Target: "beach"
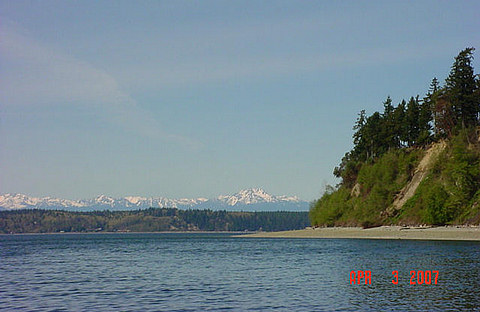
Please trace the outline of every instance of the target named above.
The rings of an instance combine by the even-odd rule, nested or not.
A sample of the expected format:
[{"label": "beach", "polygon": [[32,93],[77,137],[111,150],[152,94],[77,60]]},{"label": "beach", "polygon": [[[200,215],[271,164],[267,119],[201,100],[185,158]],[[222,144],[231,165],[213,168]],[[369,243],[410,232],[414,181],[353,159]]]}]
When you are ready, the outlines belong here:
[{"label": "beach", "polygon": [[300,230],[275,232],[260,232],[252,234],[241,235],[242,237],[261,238],[338,238],[361,239],[397,239],[420,240],[449,240],[472,241],[480,241],[480,227],[476,226],[453,226],[431,227],[417,227],[395,226],[383,226],[379,227],[364,229],[360,227],[336,227],[314,228],[308,228]]}]

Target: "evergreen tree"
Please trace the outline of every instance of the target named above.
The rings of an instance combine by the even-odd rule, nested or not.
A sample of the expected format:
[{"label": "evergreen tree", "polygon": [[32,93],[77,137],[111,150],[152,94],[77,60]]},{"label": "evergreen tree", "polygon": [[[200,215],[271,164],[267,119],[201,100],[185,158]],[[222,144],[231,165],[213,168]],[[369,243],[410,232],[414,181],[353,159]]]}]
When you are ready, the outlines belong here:
[{"label": "evergreen tree", "polygon": [[434,104],[434,110],[435,132],[437,138],[451,137],[454,131],[454,128],[457,123],[457,120],[454,112],[454,108],[445,91],[445,89],[439,89],[436,93]]},{"label": "evergreen tree", "polygon": [[384,106],[384,116],[389,116],[393,113],[394,109],[394,108],[392,104],[392,100],[390,96],[387,96],[387,98],[383,104]]},{"label": "evergreen tree", "polygon": [[[419,114],[418,119],[419,135],[417,139],[417,144],[423,146],[431,142],[432,137],[431,136],[431,123],[433,119],[432,114],[432,107],[430,102],[425,98],[419,106]],[[417,102],[420,102],[417,95]]]},{"label": "evergreen tree", "polygon": [[398,144],[399,147],[407,146],[408,144],[408,129],[406,121],[406,102],[407,101],[403,100],[402,101],[395,109],[394,115],[395,125],[395,131],[397,136]]},{"label": "evergreen tree", "polygon": [[416,99],[411,97],[407,105],[406,116],[406,124],[408,129],[407,136],[407,140],[408,146],[412,146],[416,143],[420,133],[419,124],[419,117],[420,107],[418,101],[418,96]]},{"label": "evergreen tree", "polygon": [[435,77],[433,78],[428,91],[427,96],[435,94],[440,88],[439,82],[437,78]]},{"label": "evergreen tree", "polygon": [[384,104],[384,110],[382,118],[382,128],[381,139],[384,146],[383,146],[386,151],[392,148],[399,148],[398,143],[396,131],[396,123],[394,115],[394,108],[392,104],[392,100],[389,95],[386,100],[383,104]]},{"label": "evergreen tree", "polygon": [[379,112],[376,112],[366,119],[367,121],[364,127],[364,137],[366,148],[366,160],[373,159],[387,150],[384,137],[381,135],[385,132],[382,131],[383,125],[383,118]]},{"label": "evergreen tree", "polygon": [[451,104],[454,115],[457,123],[464,127],[477,125],[478,121],[478,115],[480,111],[480,100],[477,94],[478,84],[478,80],[475,75],[472,65],[473,55],[474,48],[467,48],[460,52],[456,58],[446,82],[446,91],[448,100]]},{"label": "evergreen tree", "polygon": [[[428,91],[424,99],[422,107],[422,113],[426,115],[428,114],[424,110],[429,110],[428,116],[429,122],[433,122],[433,127],[435,135],[439,134],[438,133],[438,130],[436,126],[436,119],[435,110],[436,104],[439,88],[439,84],[438,79],[434,76],[431,83]],[[429,126],[429,130],[433,128]]]},{"label": "evergreen tree", "polygon": [[366,122],[366,115],[365,110],[361,110],[356,121],[355,126],[354,124],[353,130],[356,131],[353,136],[353,139],[354,145],[357,145],[361,143],[362,139],[362,134],[363,128]]}]

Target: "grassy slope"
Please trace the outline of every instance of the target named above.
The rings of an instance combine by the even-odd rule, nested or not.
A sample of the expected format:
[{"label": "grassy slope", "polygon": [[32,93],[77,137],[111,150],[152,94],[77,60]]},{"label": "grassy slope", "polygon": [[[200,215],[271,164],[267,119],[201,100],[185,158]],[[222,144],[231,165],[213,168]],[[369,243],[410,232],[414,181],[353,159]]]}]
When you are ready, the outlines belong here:
[{"label": "grassy slope", "polygon": [[362,165],[357,178],[357,192],[343,186],[332,193],[327,194],[312,204],[310,211],[310,218],[312,225],[343,226],[370,226],[386,224],[480,224],[480,146],[467,139],[465,134],[461,134],[448,142],[446,147],[438,156],[411,198],[399,209],[392,212],[391,208],[395,198],[413,177],[416,169],[425,154],[424,150],[417,149],[405,150],[397,150],[386,153],[373,163],[367,163]]}]

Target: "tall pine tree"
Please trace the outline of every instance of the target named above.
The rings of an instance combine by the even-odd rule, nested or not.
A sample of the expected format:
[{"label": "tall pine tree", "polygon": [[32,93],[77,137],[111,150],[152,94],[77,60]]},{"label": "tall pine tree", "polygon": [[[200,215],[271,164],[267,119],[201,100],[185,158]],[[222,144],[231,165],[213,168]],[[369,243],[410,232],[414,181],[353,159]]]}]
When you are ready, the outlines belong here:
[{"label": "tall pine tree", "polygon": [[420,106],[418,101],[418,97],[416,98],[411,97],[407,105],[406,114],[407,136],[407,140],[408,146],[412,146],[416,144],[418,138],[420,133],[419,124],[419,118]]},{"label": "tall pine tree", "polygon": [[459,124],[463,127],[473,126],[478,124],[478,115],[480,111],[480,100],[477,95],[478,79],[474,74],[474,70],[472,65],[474,48],[467,48],[460,52],[456,58],[446,82],[445,90],[447,98],[451,105],[457,124]]}]

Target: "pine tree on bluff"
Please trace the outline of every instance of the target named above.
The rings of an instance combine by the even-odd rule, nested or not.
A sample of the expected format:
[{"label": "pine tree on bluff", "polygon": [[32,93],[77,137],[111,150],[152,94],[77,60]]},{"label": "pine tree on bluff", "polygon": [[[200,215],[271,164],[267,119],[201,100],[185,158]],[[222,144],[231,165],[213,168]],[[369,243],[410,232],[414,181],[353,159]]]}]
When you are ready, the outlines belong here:
[{"label": "pine tree on bluff", "polygon": [[416,142],[420,132],[419,125],[419,115],[420,109],[418,101],[418,96],[417,99],[411,97],[407,105],[406,114],[406,122],[408,131],[407,134],[407,140],[408,146],[413,146]]},{"label": "pine tree on bluff", "polygon": [[475,74],[472,65],[474,48],[467,48],[460,52],[452,66],[451,71],[447,79],[445,88],[446,98],[450,103],[457,125],[459,125],[463,128],[477,125],[480,111],[480,99],[478,95],[479,81]]},{"label": "pine tree on bluff", "polygon": [[392,149],[407,147],[423,147],[435,140],[452,137],[462,128],[471,128],[479,125],[480,113],[480,79],[474,72],[472,65],[474,48],[466,48],[457,55],[444,87],[440,86],[438,79],[434,78],[425,97],[421,101],[418,95],[409,99],[408,103],[404,100],[396,107],[392,105],[392,99],[388,96],[383,105],[383,113],[375,112],[369,116],[362,110],[353,128],[355,132],[353,136],[354,147],[351,151],[345,154],[339,166],[334,169],[334,176],[342,178],[343,186],[353,186],[358,172],[364,162],[370,162]]},{"label": "pine tree on bluff", "polygon": [[432,138],[432,131],[431,133],[432,128],[431,124],[433,120],[432,108],[429,102],[424,100],[420,102],[417,95],[416,101],[419,103],[419,113],[418,120],[419,134],[417,138],[417,144],[424,146],[432,142]]},{"label": "pine tree on bluff", "polygon": [[438,130],[439,132],[439,128],[437,125],[439,116],[437,116],[437,110],[436,105],[438,98],[439,92],[438,92],[440,88],[438,79],[434,76],[431,83],[428,91],[424,99],[424,104],[430,108],[434,126],[434,133],[437,138],[439,135]]},{"label": "pine tree on bluff", "polygon": [[351,156],[352,156],[357,159],[362,159],[365,157],[362,155],[366,150],[365,129],[365,125],[367,121],[367,117],[364,109],[359,112],[355,125],[354,124],[353,129],[355,132],[353,135],[353,141],[355,146],[357,147],[356,150],[352,150]]},{"label": "pine tree on bluff", "polygon": [[395,113],[394,115],[395,109],[392,104],[392,100],[389,95],[386,100],[383,104],[384,104],[384,111],[382,117],[382,132],[380,135],[383,140],[384,149],[386,150],[400,147],[399,144],[398,136],[396,132],[396,126]]},{"label": "pine tree on bluff", "polygon": [[403,101],[395,108],[394,114],[395,130],[398,142],[398,144],[399,148],[407,146],[408,136],[408,127],[406,121],[406,105],[407,105],[405,100],[401,100]]}]

